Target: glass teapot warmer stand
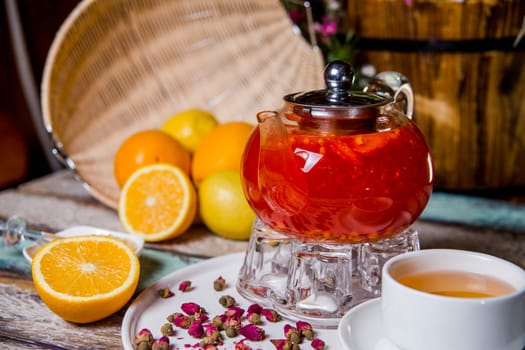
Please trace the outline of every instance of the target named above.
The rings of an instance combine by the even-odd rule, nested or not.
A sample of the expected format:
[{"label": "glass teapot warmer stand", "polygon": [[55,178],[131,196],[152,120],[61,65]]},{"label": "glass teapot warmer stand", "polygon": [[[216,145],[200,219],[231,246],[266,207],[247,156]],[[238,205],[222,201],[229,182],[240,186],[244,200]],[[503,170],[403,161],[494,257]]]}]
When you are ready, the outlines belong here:
[{"label": "glass teapot warmer stand", "polygon": [[369,243],[343,245],[301,242],[285,236],[268,228],[256,218],[237,284],[237,290],[243,297],[267,307],[272,307],[289,319],[306,321],[319,328],[336,328],[342,316],[353,307],[367,300],[381,296],[381,270],[384,263],[391,257],[410,251],[420,250],[417,231],[409,228],[392,237],[380,241]]}]

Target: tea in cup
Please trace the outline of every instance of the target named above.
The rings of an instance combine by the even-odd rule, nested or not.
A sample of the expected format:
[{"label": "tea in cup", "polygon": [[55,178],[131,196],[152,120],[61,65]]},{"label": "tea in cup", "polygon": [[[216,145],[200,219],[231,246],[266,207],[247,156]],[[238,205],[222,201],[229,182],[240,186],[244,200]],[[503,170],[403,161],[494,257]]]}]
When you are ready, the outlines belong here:
[{"label": "tea in cup", "polygon": [[525,345],[525,270],[505,260],[486,254],[460,250],[432,249],[402,254],[387,261],[383,268],[381,305],[386,336],[393,343],[403,350],[522,350]]}]

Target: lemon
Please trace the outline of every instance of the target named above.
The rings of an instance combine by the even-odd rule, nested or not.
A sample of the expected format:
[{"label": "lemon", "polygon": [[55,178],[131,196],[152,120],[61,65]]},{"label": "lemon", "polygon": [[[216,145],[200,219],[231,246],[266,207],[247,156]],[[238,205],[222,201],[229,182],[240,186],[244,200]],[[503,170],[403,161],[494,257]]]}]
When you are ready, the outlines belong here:
[{"label": "lemon", "polygon": [[206,177],[201,183],[198,189],[199,203],[199,211],[203,222],[211,231],[225,238],[236,240],[247,240],[250,236],[252,224],[255,218],[255,214],[249,205],[243,193],[239,171],[226,170],[216,172]]},{"label": "lemon", "polygon": [[190,109],[173,115],[162,125],[161,130],[169,134],[174,138],[181,143],[183,147],[191,153],[193,153],[204,137],[218,125],[218,122],[213,114],[207,111],[199,109]]}]

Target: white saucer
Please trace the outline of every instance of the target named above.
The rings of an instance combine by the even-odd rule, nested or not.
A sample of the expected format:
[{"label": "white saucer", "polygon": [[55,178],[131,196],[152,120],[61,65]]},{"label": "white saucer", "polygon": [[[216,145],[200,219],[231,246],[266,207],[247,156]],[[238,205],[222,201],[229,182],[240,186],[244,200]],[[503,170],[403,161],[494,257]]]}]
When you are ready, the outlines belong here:
[{"label": "white saucer", "polygon": [[341,320],[338,327],[338,333],[340,342],[344,345],[347,350],[400,350],[400,348],[390,342],[384,335],[384,331],[382,318],[381,301],[380,297],[365,302],[351,309]]},{"label": "white saucer", "polygon": [[[144,245],[144,241],[141,237],[117,231],[108,230],[90,226],[75,226],[56,233],[56,237],[68,237],[86,235],[108,235],[122,240],[130,246],[139,257]],[[38,242],[25,247],[24,247],[22,251],[25,258],[30,262],[32,261],[32,257],[42,243]]]}]

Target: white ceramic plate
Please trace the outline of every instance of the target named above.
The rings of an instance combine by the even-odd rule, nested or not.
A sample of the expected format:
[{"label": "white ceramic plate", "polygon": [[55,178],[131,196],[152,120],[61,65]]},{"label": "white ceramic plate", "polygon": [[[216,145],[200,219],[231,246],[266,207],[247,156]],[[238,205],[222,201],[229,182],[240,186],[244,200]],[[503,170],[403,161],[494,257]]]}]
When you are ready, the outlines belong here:
[{"label": "white ceramic plate", "polygon": [[[141,237],[116,231],[108,230],[100,228],[88,226],[75,226],[56,233],[56,237],[67,237],[87,235],[107,235],[121,239],[134,249],[135,252],[139,257],[141,253],[144,246],[144,241]],[[23,254],[26,259],[30,262],[32,261],[32,257],[41,244],[42,243],[36,243],[28,246],[23,249]]]},{"label": "white ceramic plate", "polygon": [[[155,338],[160,337],[160,328],[166,321],[167,316],[175,312],[181,312],[180,306],[186,302],[196,302],[209,313],[210,318],[223,313],[225,309],[218,302],[220,297],[227,294],[233,296],[240,306],[245,309],[253,303],[240,296],[236,289],[236,284],[239,270],[243,262],[244,253],[238,253],[210,259],[189,266],[174,272],[156,282],[142,292],[129,307],[124,317],[121,329],[121,336],[124,349],[129,350],[134,349],[133,341],[137,332],[144,328],[149,328]],[[267,350],[274,350],[275,346],[271,344],[270,339],[284,339],[283,326],[288,323],[293,325],[296,323],[285,319],[277,323],[271,323],[264,321],[263,327],[267,335],[265,340],[258,342],[248,341],[244,342],[254,349]],[[188,335],[187,331],[174,327],[177,333],[170,338],[171,348],[178,349],[186,349],[185,344],[197,345],[200,341]],[[316,330],[316,336],[326,342],[326,350],[341,350],[342,346],[338,339],[336,330]],[[227,286],[225,290],[218,292],[213,289],[213,281],[221,275],[226,281]],[[225,338],[224,343],[217,348],[224,350],[234,348],[234,342],[242,340],[242,335],[235,338]],[[185,293],[178,291],[179,282],[190,279],[194,290]],[[172,297],[164,299],[157,296],[156,291],[168,287],[176,294]],[[305,340],[301,347],[306,349],[310,348],[309,341]]]},{"label": "white ceramic plate", "polygon": [[365,302],[351,309],[341,320],[338,327],[339,340],[347,350],[401,350],[385,338],[382,318],[381,303],[380,297]]}]

